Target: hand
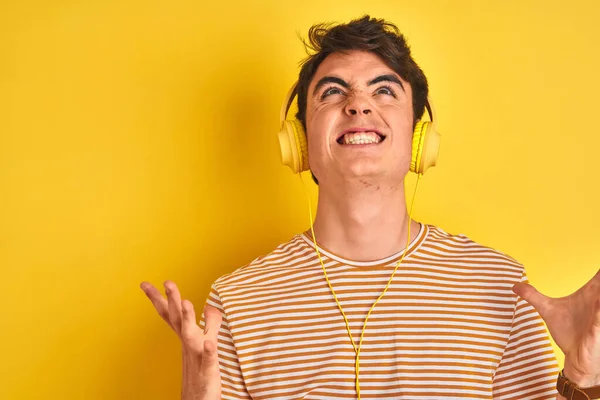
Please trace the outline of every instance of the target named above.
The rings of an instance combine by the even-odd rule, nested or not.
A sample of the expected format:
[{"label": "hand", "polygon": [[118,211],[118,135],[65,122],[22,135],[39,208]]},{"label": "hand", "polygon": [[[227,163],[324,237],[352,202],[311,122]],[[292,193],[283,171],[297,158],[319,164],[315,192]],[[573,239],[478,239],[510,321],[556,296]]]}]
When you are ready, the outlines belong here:
[{"label": "hand", "polygon": [[542,294],[529,284],[519,283],[513,287],[513,291],[524,299],[535,308],[544,320],[553,339],[563,352],[565,356],[565,376],[582,388],[600,385],[600,269],[593,278],[576,292],[568,296],[560,298],[551,298]]},{"label": "hand", "polygon": [[182,300],[178,289],[174,282],[168,281],[164,284],[167,296],[166,300],[158,289],[149,283],[143,282],[140,286],[150,300],[161,317],[179,336],[182,347],[183,368],[182,391],[182,400],[221,400],[221,389],[219,367],[217,351],[217,337],[222,319],[221,313],[216,308],[208,306],[204,309],[205,319],[205,330],[203,331],[197,323],[193,304],[188,300]]}]

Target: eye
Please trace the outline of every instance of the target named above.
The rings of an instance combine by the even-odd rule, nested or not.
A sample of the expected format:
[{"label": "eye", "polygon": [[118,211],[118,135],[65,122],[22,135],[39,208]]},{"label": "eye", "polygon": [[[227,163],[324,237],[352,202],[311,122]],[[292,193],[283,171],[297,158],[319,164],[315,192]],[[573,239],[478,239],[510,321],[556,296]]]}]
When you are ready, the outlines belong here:
[{"label": "eye", "polygon": [[375,93],[378,94],[385,94],[390,95],[394,97],[396,97],[396,95],[392,88],[388,86],[383,86],[379,88],[378,88]]},{"label": "eye", "polygon": [[331,95],[339,94],[343,94],[343,91],[337,87],[329,87],[329,88],[325,90],[321,96],[321,99],[323,99],[328,96]]}]

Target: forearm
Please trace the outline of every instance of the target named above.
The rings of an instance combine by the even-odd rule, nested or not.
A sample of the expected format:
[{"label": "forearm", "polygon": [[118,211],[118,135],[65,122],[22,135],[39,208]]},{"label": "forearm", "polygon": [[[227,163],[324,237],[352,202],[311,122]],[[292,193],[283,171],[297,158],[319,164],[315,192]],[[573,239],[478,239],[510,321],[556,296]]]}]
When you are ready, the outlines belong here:
[{"label": "forearm", "polygon": [[197,356],[192,355],[189,351],[183,350],[182,353],[182,377],[181,400],[196,400],[200,398],[199,393],[198,381],[200,366],[200,361]]}]

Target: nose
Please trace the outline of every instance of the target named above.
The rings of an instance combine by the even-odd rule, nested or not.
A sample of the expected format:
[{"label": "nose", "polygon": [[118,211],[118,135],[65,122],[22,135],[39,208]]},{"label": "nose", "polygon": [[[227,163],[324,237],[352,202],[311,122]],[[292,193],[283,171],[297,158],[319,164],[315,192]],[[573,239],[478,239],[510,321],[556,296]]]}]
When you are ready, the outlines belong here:
[{"label": "nose", "polygon": [[369,103],[364,96],[360,95],[354,95],[349,98],[345,107],[345,110],[348,115],[365,114],[371,114],[371,107]]}]

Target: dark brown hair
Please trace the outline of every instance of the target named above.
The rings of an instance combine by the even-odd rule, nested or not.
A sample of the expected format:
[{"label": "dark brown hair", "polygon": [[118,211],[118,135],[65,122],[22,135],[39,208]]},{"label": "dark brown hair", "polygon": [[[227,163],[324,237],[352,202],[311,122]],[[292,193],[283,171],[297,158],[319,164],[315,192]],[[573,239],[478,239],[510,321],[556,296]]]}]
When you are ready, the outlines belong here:
[{"label": "dark brown hair", "polygon": [[303,40],[306,50],[314,52],[301,62],[297,91],[298,99],[298,110],[296,117],[301,121],[304,128],[306,128],[306,118],[307,96],[308,87],[319,66],[330,54],[338,52],[342,53],[351,50],[361,50],[373,52],[387,65],[402,78],[410,84],[413,94],[412,98],[414,119],[414,125],[423,115],[428,94],[428,85],[427,80],[423,72],[413,59],[407,41],[395,25],[382,19],[378,19],[365,15],[346,24],[333,25],[325,23],[313,25],[309,30],[307,40]]}]

